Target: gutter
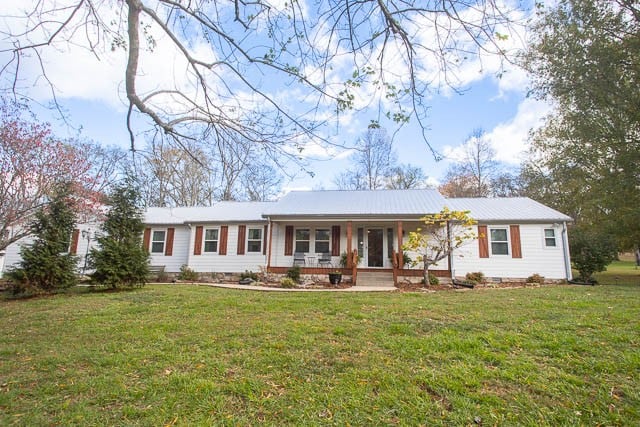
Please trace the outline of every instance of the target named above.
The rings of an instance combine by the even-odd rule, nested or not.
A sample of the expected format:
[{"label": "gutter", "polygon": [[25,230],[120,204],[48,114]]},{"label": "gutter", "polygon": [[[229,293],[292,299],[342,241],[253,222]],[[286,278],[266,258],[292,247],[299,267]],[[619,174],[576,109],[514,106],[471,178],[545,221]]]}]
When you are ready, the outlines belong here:
[{"label": "gutter", "polygon": [[572,273],[570,261],[570,257],[568,243],[567,229],[566,222],[562,222],[562,242],[564,259],[565,271],[567,280],[572,280]]}]

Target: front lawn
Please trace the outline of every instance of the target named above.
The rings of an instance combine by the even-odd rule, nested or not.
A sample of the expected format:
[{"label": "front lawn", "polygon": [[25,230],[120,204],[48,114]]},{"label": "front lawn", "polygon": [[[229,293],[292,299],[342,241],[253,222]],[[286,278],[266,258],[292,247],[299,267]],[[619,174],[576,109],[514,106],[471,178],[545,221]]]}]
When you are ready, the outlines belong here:
[{"label": "front lawn", "polygon": [[95,292],[18,301],[0,301],[0,425],[318,425],[475,425],[640,425],[640,287],[633,285],[603,286],[550,286],[504,290],[449,291],[434,293],[266,293],[184,285],[156,285],[125,292]]}]

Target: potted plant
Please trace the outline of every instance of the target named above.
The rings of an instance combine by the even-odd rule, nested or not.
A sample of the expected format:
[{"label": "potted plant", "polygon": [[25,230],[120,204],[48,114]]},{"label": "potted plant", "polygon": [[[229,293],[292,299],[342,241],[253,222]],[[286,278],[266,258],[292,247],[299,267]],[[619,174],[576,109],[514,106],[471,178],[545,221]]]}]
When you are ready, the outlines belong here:
[{"label": "potted plant", "polygon": [[[347,252],[342,252],[341,256],[340,257],[340,265],[342,268],[346,268],[347,266]],[[354,260],[356,265],[358,265],[360,262],[361,257],[358,255],[357,254]]]},{"label": "potted plant", "polygon": [[342,277],[342,273],[341,271],[336,269],[336,270],[331,271],[329,274],[329,282],[333,285],[338,285],[341,283]]}]

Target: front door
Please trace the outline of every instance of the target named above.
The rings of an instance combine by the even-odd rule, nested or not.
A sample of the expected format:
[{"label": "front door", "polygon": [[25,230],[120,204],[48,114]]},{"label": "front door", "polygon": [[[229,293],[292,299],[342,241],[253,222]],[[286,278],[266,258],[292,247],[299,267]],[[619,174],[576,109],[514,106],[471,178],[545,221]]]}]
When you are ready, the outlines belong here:
[{"label": "front door", "polygon": [[383,260],[384,262],[383,253],[383,242],[384,230],[381,228],[372,228],[367,230],[367,263],[368,267],[383,267]]}]

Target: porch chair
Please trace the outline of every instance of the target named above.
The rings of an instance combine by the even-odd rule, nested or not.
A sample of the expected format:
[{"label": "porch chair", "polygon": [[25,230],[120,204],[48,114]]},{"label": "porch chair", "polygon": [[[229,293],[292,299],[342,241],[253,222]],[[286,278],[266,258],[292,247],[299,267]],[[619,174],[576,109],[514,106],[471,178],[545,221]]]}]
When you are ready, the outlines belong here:
[{"label": "porch chair", "polygon": [[318,258],[318,263],[321,267],[323,266],[327,267],[331,264],[332,260],[331,255],[330,253],[321,253],[319,259]]},{"label": "porch chair", "polygon": [[293,262],[293,266],[302,265],[300,266],[305,266],[306,262],[305,258],[304,253],[300,252],[295,252],[294,255]]}]

